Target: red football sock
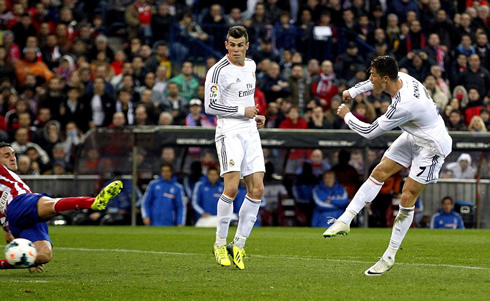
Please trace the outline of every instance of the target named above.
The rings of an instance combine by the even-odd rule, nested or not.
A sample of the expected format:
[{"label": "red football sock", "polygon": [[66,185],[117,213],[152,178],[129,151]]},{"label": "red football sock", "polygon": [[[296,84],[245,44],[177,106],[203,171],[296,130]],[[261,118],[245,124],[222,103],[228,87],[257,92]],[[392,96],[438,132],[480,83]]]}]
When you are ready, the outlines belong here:
[{"label": "red football sock", "polygon": [[93,203],[95,199],[96,198],[90,197],[69,197],[65,198],[62,198],[55,203],[54,208],[55,213],[59,213],[71,210],[84,209],[89,209]]},{"label": "red football sock", "polygon": [[8,263],[7,259],[1,259],[0,262],[0,269],[14,269],[14,266]]}]

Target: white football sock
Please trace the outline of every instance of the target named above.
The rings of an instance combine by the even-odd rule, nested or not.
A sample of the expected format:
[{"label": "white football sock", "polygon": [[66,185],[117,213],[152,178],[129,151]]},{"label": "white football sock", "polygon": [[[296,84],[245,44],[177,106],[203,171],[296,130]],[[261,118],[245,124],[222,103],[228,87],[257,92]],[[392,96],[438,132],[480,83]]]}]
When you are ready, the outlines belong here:
[{"label": "white football sock", "polygon": [[258,212],[259,212],[261,200],[249,197],[247,194],[239,212],[239,219],[238,226],[234,241],[234,244],[240,248],[244,247],[246,240],[249,236],[254,225],[256,221]]},{"label": "white football sock", "polygon": [[384,182],[380,182],[374,178],[375,177],[370,176],[359,189],[350,203],[347,207],[346,211],[337,219],[349,225],[352,221],[352,220],[360,211],[367,204],[373,201],[383,186]]},{"label": "white football sock", "polygon": [[392,234],[388,248],[383,255],[383,258],[390,263],[394,263],[395,255],[412,223],[414,215],[414,207],[404,207],[400,205],[399,211],[395,219],[393,227]]},{"label": "white football sock", "polygon": [[224,194],[223,193],[218,201],[217,208],[217,212],[218,222],[216,234],[216,240],[215,245],[218,246],[226,245],[226,241],[228,234],[229,226],[231,218],[233,211],[233,204],[234,198],[231,198]]}]

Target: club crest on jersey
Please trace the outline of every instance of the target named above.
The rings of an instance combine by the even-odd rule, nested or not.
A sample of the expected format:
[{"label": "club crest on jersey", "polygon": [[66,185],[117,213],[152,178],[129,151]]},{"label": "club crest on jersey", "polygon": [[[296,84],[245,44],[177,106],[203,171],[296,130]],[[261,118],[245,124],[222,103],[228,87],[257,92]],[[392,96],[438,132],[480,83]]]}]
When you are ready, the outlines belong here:
[{"label": "club crest on jersey", "polygon": [[232,159],[230,159],[229,164],[230,166],[234,166],[235,164],[234,160]]},{"label": "club crest on jersey", "polygon": [[218,86],[214,85],[210,87],[210,92],[214,94],[218,92]]}]

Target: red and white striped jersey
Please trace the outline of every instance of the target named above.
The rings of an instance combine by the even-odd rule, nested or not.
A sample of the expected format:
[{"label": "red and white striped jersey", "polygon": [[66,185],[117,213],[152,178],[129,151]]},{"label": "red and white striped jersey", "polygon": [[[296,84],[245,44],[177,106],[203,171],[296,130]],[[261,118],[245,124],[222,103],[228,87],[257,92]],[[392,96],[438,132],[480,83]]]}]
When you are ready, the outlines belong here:
[{"label": "red and white striped jersey", "polygon": [[29,186],[23,182],[21,178],[15,173],[10,170],[4,165],[0,163],[0,217],[4,216],[8,205],[13,199],[22,194],[28,193],[32,193],[32,192]]}]

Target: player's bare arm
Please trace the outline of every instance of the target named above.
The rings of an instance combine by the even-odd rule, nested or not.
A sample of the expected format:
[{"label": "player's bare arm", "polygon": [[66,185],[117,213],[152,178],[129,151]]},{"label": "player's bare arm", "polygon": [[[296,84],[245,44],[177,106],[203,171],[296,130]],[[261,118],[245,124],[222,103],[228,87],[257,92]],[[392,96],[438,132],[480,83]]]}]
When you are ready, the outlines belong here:
[{"label": "player's bare arm", "polygon": [[265,120],[266,120],[265,116],[261,115],[257,115],[255,118],[255,119],[257,126],[258,129],[263,128],[265,124]]}]

